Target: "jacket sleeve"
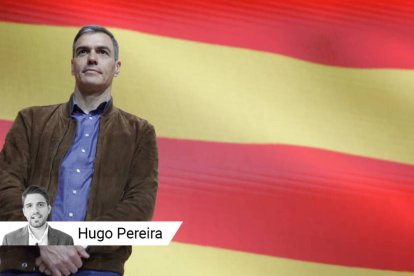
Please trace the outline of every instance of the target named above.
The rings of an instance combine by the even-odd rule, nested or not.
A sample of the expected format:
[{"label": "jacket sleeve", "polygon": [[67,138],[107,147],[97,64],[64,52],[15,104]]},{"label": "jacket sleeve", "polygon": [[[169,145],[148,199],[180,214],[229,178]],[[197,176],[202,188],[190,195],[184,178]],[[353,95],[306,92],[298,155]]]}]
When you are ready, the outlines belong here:
[{"label": "jacket sleeve", "polygon": [[4,145],[0,155],[0,220],[4,221],[25,220],[22,210],[21,195],[25,188],[25,184],[27,179],[29,152],[29,143],[30,139],[29,132],[30,127],[28,125],[29,119],[26,115],[26,120],[22,112],[19,113],[6,137]]},{"label": "jacket sleeve", "polygon": [[151,124],[146,123],[139,140],[137,141],[137,145],[130,168],[127,182],[122,199],[113,209],[109,210],[104,214],[95,218],[95,220],[104,221],[147,221],[151,220],[154,212],[158,183],[158,153],[156,141],[156,136],[154,128]]}]

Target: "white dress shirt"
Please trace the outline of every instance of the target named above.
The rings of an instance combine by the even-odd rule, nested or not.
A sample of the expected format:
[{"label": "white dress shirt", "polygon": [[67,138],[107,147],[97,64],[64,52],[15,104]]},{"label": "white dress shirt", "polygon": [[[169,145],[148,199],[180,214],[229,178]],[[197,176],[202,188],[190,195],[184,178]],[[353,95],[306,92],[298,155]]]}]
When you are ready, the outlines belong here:
[{"label": "white dress shirt", "polygon": [[36,238],[31,229],[30,224],[28,228],[29,234],[29,245],[48,245],[48,233],[49,227],[47,223],[46,225],[46,229],[43,234],[41,238],[39,239]]}]

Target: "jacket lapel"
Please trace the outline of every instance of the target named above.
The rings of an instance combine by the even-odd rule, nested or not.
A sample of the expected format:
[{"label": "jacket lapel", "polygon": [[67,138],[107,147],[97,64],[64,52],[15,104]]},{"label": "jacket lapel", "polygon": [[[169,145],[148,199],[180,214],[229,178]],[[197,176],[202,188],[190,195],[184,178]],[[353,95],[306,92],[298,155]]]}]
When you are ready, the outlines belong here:
[{"label": "jacket lapel", "polygon": [[55,234],[54,229],[52,229],[49,225],[48,234],[48,245],[57,245],[58,243],[58,238]]},{"label": "jacket lapel", "polygon": [[23,245],[29,245],[29,234],[28,227],[29,227],[28,225],[24,227],[16,234],[17,243]]}]

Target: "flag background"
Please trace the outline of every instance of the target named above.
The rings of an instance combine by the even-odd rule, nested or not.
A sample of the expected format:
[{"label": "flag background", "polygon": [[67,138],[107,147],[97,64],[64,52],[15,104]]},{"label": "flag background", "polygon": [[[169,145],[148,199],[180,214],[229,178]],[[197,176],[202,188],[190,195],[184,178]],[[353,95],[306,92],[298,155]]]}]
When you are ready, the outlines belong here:
[{"label": "flag background", "polygon": [[73,88],[70,65],[72,39],[81,25],[102,24],[112,30],[120,43],[121,75],[115,79],[113,89],[114,103],[122,109],[147,119],[156,126],[160,156],[160,184],[155,220],[181,220],[183,224],[171,246],[166,248],[135,248],[126,266],[126,274],[179,275],[414,275],[413,198],[414,131],[412,125],[414,116],[413,39],[412,34],[414,5],[404,1],[198,1],[70,1],[51,3],[43,0],[27,1],[0,1],[0,146],[18,110],[28,106],[52,104],[67,101]]}]

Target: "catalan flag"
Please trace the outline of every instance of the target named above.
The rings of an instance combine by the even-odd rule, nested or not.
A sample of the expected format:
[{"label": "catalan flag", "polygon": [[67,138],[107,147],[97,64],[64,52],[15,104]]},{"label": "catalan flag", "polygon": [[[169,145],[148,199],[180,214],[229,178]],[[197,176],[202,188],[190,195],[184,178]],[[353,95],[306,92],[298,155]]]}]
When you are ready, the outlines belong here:
[{"label": "catalan flag", "polygon": [[126,265],[126,275],[346,275],[391,276],[414,275],[414,71],[414,4],[410,1],[263,0],[197,0],[89,1],[0,0],[0,148],[18,110],[30,106],[66,102],[75,85],[70,70],[72,39],[81,25],[100,24],[112,30],[120,44],[121,75],[115,79],[113,91],[115,105],[152,122],[157,129],[160,157],[160,181],[155,220],[180,220],[183,224],[170,247],[136,247]]}]

